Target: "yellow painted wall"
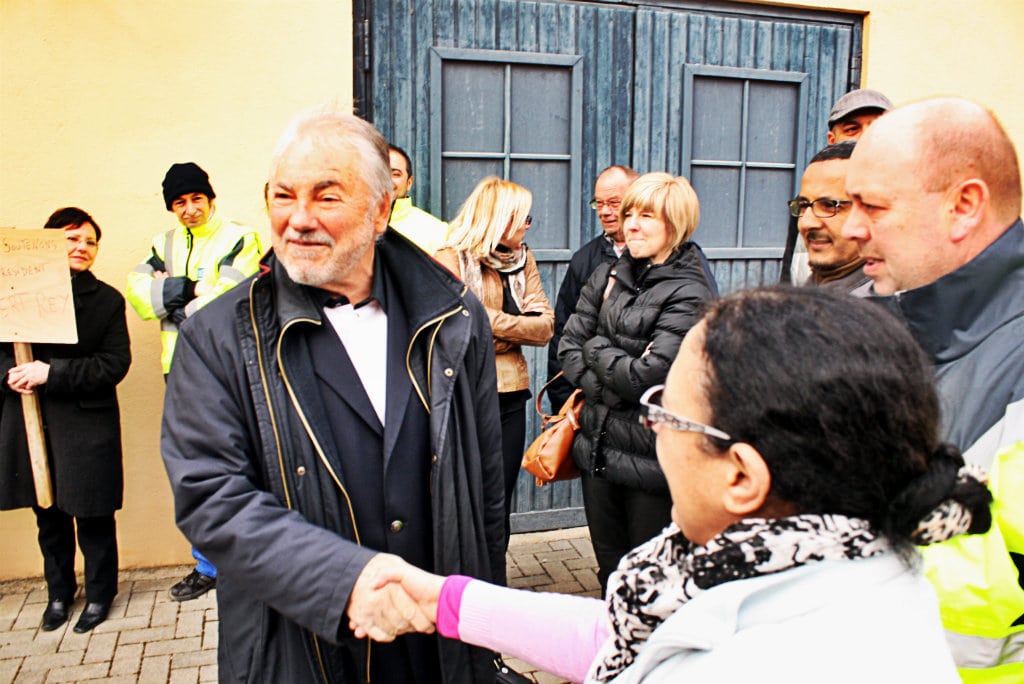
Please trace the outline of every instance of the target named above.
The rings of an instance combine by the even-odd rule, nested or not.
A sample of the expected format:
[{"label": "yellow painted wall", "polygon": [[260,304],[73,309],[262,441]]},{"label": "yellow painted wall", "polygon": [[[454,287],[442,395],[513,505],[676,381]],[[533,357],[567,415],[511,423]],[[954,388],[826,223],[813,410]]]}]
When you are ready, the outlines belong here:
[{"label": "yellow painted wall", "polygon": [[[257,227],[266,239],[267,223],[261,196],[274,143],[293,113],[322,101],[352,102],[351,3],[347,0],[0,0],[0,226],[41,227],[50,213],[59,206],[79,205],[91,213],[104,231],[94,273],[123,292],[125,274],[146,257],[151,236],[175,226],[174,216],[164,210],[160,183],[171,162],[195,161],[209,172],[221,214]],[[134,361],[120,388],[126,473],[125,506],[118,516],[122,568],[189,562],[189,546],[174,526],[170,491],[157,447],[163,394],[157,323],[140,321],[129,307],[128,316]],[[24,511],[0,512],[0,579],[41,575],[42,561],[36,544],[34,515]],[[196,395],[196,410],[202,410],[202,395]]]},{"label": "yellow painted wall", "polygon": [[[57,206],[80,205],[94,215],[105,232],[95,274],[123,290],[124,274],[144,258],[151,236],[175,225],[163,207],[159,183],[171,162],[194,160],[210,173],[221,213],[267,231],[260,194],[274,141],[293,112],[323,100],[351,101],[351,5],[349,0],[145,0],[0,0],[0,225],[38,227]],[[1024,4],[1016,0],[823,0],[818,3],[787,4],[865,13],[864,86],[882,90],[898,103],[935,94],[959,94],[975,98],[996,110],[1020,149],[1024,146],[1024,90],[1016,86],[1024,59]],[[162,397],[157,326],[128,314],[135,362],[120,390],[125,431],[126,504],[118,519],[123,568],[189,561],[188,546],[173,525],[170,494],[157,448]],[[30,511],[0,512],[0,579],[38,575],[42,570]]]},{"label": "yellow painted wall", "polygon": [[1024,65],[1024,3],[1019,0],[819,0],[810,2],[764,3],[864,13],[863,87],[884,91],[896,105],[935,95],[959,95],[976,100],[995,111],[1014,141],[1019,155],[1024,148],[1024,89],[1018,87],[1020,67]]}]

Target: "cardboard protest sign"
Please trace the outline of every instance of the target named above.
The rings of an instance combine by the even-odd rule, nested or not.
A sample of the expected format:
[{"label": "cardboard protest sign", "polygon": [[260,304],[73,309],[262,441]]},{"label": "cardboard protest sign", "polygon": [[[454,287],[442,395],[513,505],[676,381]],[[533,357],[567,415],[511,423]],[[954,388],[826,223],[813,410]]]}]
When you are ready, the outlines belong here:
[{"label": "cardboard protest sign", "polygon": [[[0,229],[0,342],[13,342],[16,364],[32,362],[31,342],[77,344],[77,334],[67,255],[66,239],[63,231]],[[21,395],[31,466],[38,505],[44,509],[53,505],[52,491],[41,412],[38,396],[34,393]]]},{"label": "cardboard protest sign", "polygon": [[0,342],[77,343],[77,337],[68,263],[66,240],[62,230],[30,230],[0,229]]}]

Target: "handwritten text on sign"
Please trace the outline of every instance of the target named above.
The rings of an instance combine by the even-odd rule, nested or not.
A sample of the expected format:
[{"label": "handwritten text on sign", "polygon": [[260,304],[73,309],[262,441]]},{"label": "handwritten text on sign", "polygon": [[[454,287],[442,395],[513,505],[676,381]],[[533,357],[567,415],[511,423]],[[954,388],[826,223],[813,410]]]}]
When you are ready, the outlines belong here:
[{"label": "handwritten text on sign", "polygon": [[77,337],[68,263],[66,239],[62,230],[30,230],[0,229],[0,341],[36,343],[77,343]]}]

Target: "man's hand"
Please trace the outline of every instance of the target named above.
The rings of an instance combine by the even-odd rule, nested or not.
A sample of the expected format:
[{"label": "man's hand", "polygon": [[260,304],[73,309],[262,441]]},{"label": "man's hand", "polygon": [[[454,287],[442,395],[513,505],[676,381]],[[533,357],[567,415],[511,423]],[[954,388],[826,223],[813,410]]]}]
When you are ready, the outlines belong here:
[{"label": "man's hand", "polygon": [[50,368],[49,364],[35,360],[12,368],[8,371],[8,384],[12,390],[22,394],[31,394],[37,386],[46,384]]},{"label": "man's hand", "polygon": [[375,556],[367,564],[358,578],[350,595],[347,611],[350,627],[357,638],[369,637],[376,641],[389,642],[399,635],[411,632],[433,633],[436,613],[436,598],[434,613],[429,616],[400,586],[388,578],[404,576],[408,569],[415,569],[399,557],[383,553]]},{"label": "man's hand", "polygon": [[420,610],[432,623],[436,623],[439,597],[441,590],[446,578],[423,570],[406,563],[401,568],[388,568],[378,574],[375,588],[383,588],[389,583],[398,583],[409,598],[416,602]]}]

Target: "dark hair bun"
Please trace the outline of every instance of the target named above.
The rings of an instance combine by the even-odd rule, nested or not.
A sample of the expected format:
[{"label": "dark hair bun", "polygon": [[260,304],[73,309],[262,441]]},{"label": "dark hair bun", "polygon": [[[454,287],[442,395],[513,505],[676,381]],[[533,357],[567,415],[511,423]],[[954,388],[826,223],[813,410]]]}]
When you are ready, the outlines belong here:
[{"label": "dark hair bun", "polygon": [[911,481],[890,504],[884,524],[885,532],[896,539],[910,537],[918,546],[944,541],[960,533],[974,534],[986,532],[990,528],[992,495],[985,483],[971,469],[965,468],[961,452],[953,444],[940,444],[929,458],[926,471]]}]

